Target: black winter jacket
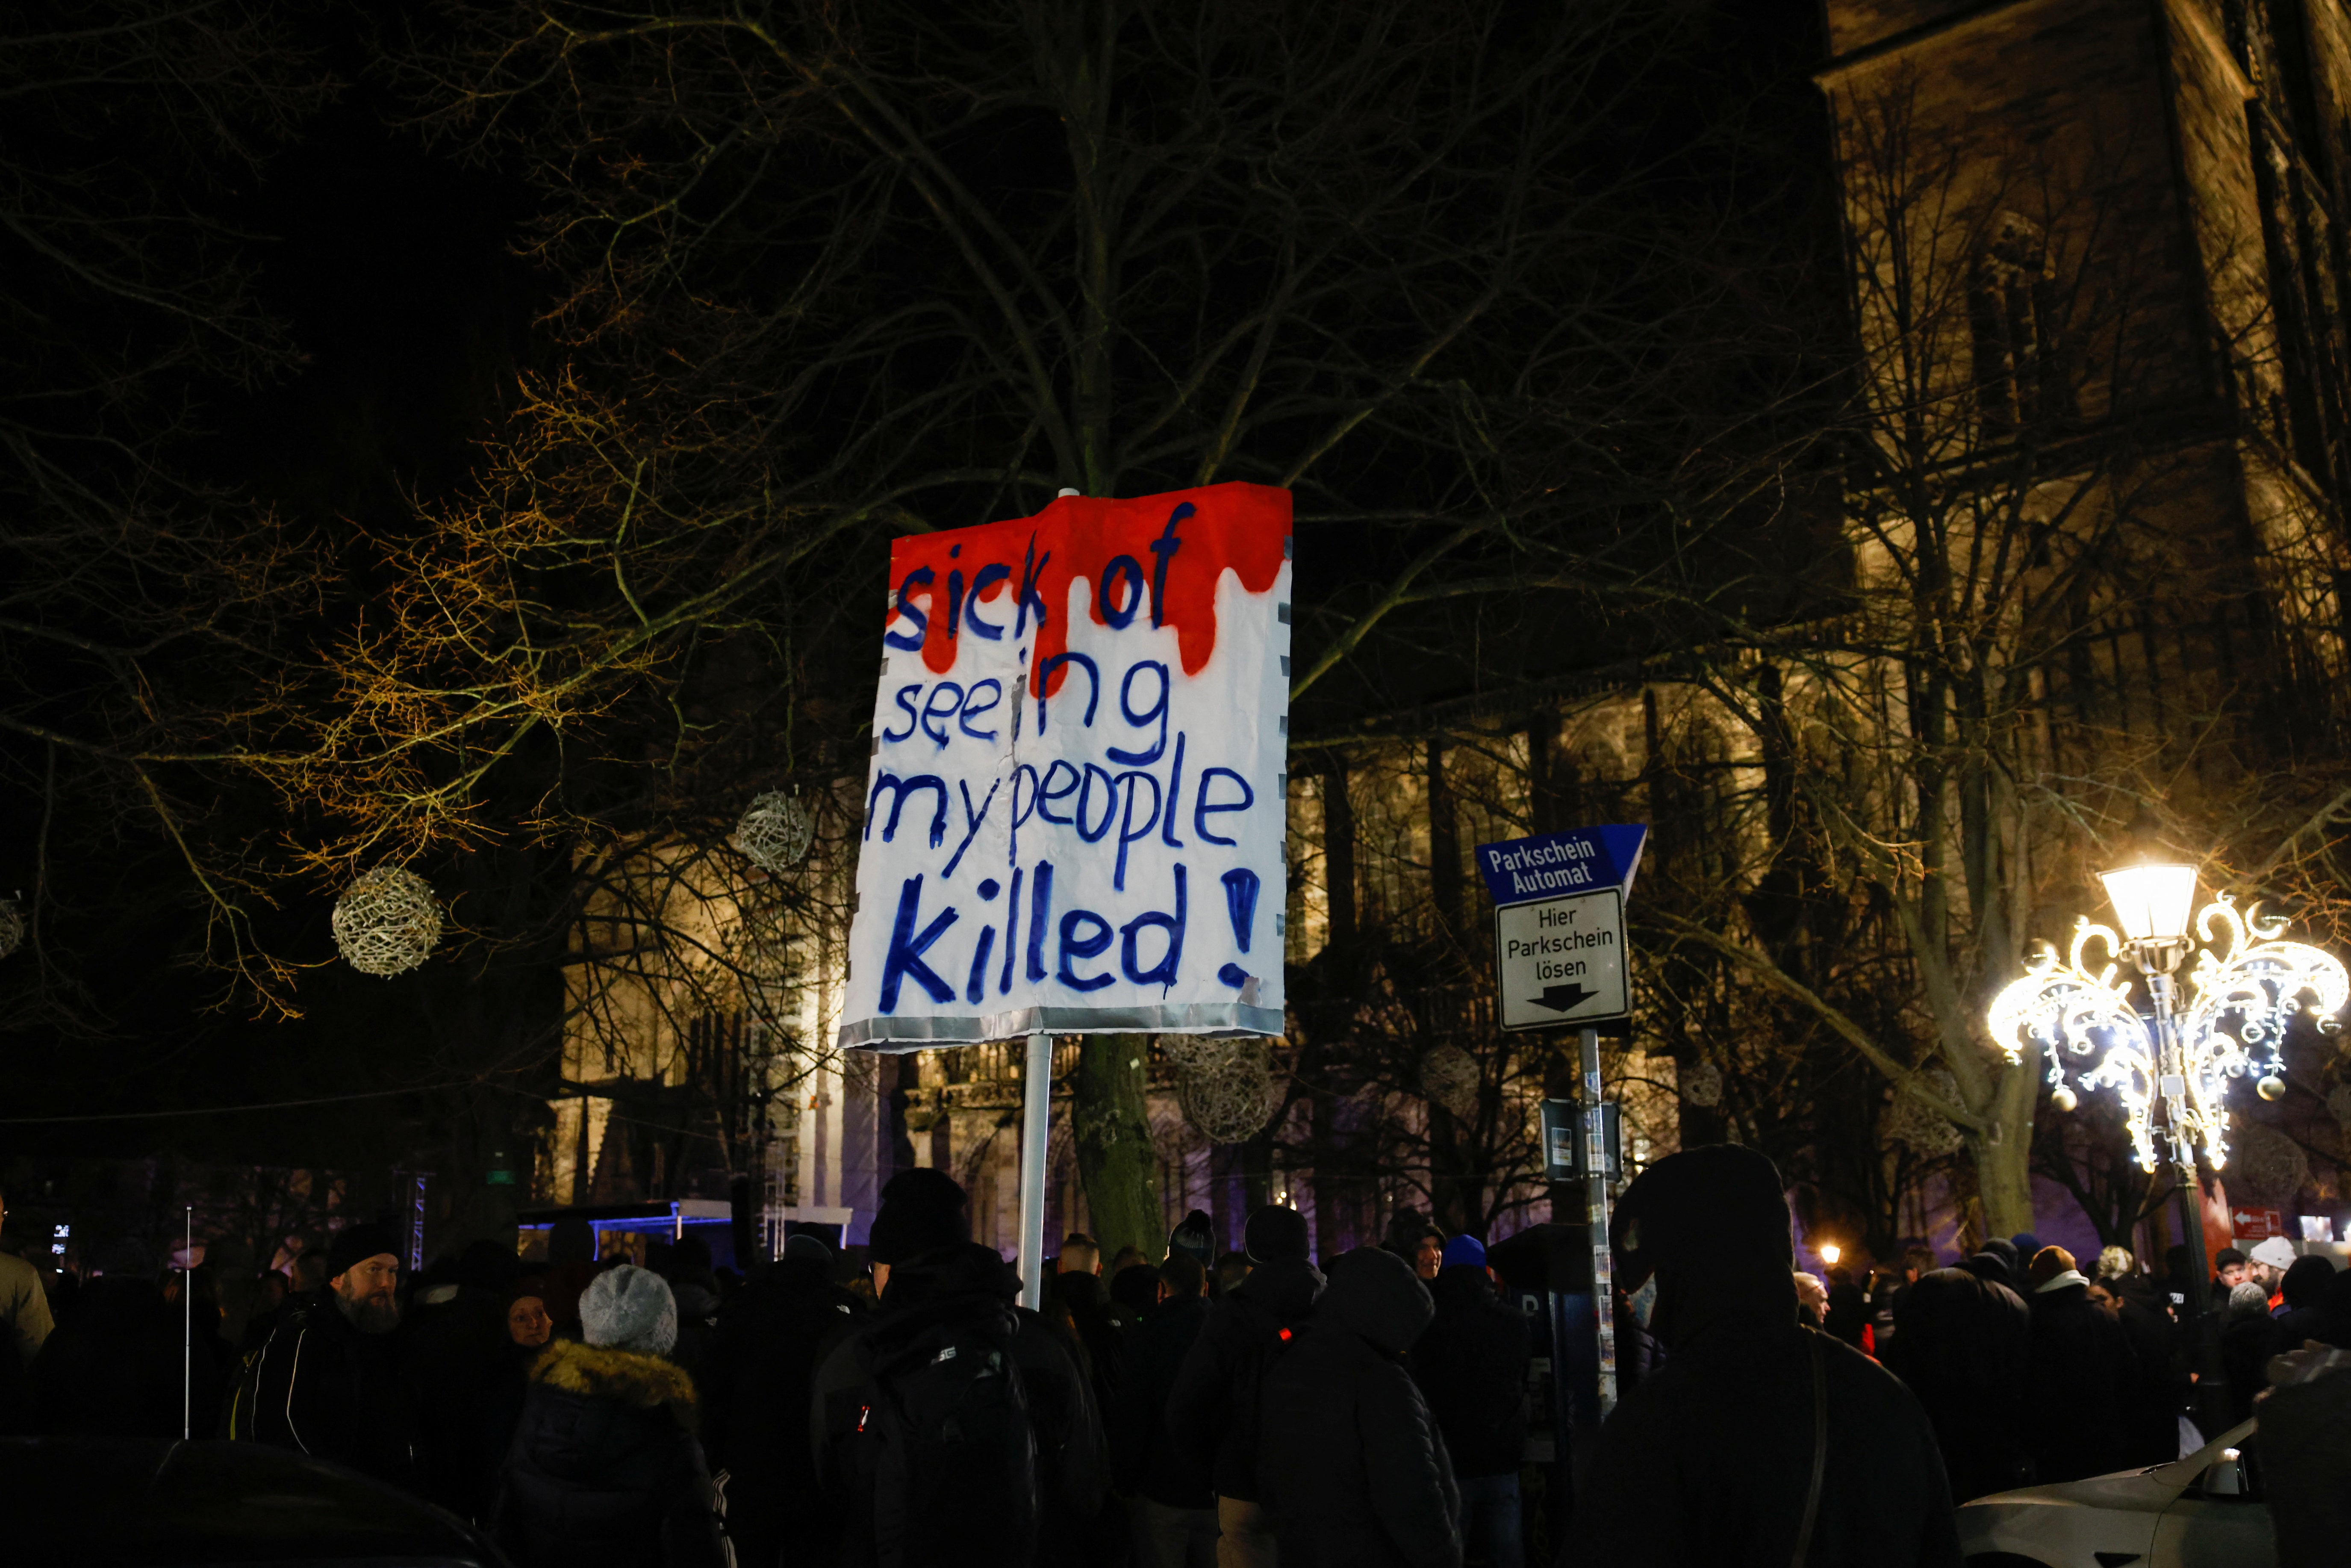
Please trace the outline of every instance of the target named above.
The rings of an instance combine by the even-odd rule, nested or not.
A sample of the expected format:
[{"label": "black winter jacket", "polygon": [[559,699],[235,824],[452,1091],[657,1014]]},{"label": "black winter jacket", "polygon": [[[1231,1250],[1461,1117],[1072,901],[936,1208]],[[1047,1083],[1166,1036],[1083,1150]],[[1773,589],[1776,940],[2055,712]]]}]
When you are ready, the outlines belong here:
[{"label": "black winter jacket", "polygon": [[1776,1567],[1792,1562],[1813,1466],[1813,1353],[1819,1354],[1828,1412],[1823,1485],[1807,1568],[1959,1568],[1960,1557],[1949,1489],[1928,1420],[1909,1391],[1868,1357],[1825,1334],[1797,1326],[1793,1280],[1785,1256],[1734,1262],[1713,1255],[1661,1264],[1654,1322],[1661,1325],[1667,1356],[1604,1422],[1587,1487],[1577,1491],[1583,1563],[1640,1563],[1650,1568]]},{"label": "black winter jacket", "polygon": [[[50,1334],[28,1371],[33,1428],[41,1433],[177,1437],[183,1433],[183,1325],[151,1280],[133,1277],[101,1277],[86,1286],[76,1311]],[[200,1344],[186,1364],[193,1384],[190,1404],[198,1432],[209,1434],[221,1395],[215,1362]],[[0,1349],[13,1362],[13,1345]]]},{"label": "black winter jacket", "polygon": [[1263,1264],[1214,1304],[1178,1375],[1166,1411],[1171,1438],[1187,1462],[1208,1469],[1214,1490],[1218,1496],[1257,1501],[1259,1392],[1264,1362],[1281,1343],[1281,1330],[1295,1329],[1312,1316],[1324,1277],[1303,1260],[1280,1260]]},{"label": "black winter jacket", "polygon": [[2138,1379],[2130,1412],[2126,1419],[2126,1435],[2120,1468],[2133,1469],[2168,1462],[2178,1457],[2179,1439],[2178,1418],[2185,1411],[2192,1385],[2185,1356],[2166,1307],[2163,1293],[2144,1275],[2108,1281],[2120,1299],[2119,1322],[2132,1348]]},{"label": "black winter jacket", "polygon": [[1119,1372],[1108,1421],[1114,1481],[1120,1490],[1176,1509],[1213,1508],[1216,1500],[1206,1464],[1176,1448],[1169,1431],[1166,1409],[1180,1370],[1211,1312],[1205,1296],[1168,1299],[1123,1333]]},{"label": "black winter jacket", "polygon": [[875,1561],[872,1458],[859,1430],[863,1412],[876,1398],[872,1368],[905,1337],[946,1312],[1012,1312],[1016,1327],[1010,1349],[1022,1383],[1034,1436],[1040,1508],[1040,1561],[1050,1564],[1076,1559],[1102,1505],[1109,1464],[1101,1419],[1076,1357],[1038,1313],[1010,1307],[1019,1293],[1019,1278],[994,1249],[978,1243],[961,1243],[926,1252],[894,1266],[877,1316],[857,1333],[838,1341],[818,1364],[810,1410],[810,1447],[827,1511],[839,1522],[841,1563],[851,1568]]},{"label": "black winter jacket", "polygon": [[289,1299],[289,1310],[272,1333],[235,1397],[227,1425],[231,1438],[258,1441],[338,1462],[394,1485],[415,1491],[419,1481],[413,1406],[401,1362],[404,1346],[399,1334],[364,1334],[343,1315],[330,1292]]},{"label": "black winter jacket", "polygon": [[1483,1268],[1458,1265],[1441,1270],[1431,1288],[1436,1308],[1434,1322],[1411,1350],[1407,1364],[1439,1426],[1458,1479],[1517,1474],[1523,1459],[1527,1433],[1526,1383],[1531,1355],[1531,1330],[1526,1315],[1502,1302]]},{"label": "black winter jacket", "polygon": [[1404,1361],[1435,1315],[1432,1299],[1407,1262],[1384,1250],[1365,1249],[1338,1259],[1311,1322],[1275,1352],[1265,1373],[1258,1479],[1278,1538],[1282,1568],[1459,1568],[1463,1549],[1458,1528],[1459,1500],[1442,1435]]},{"label": "black winter jacket", "polygon": [[789,1531],[798,1561],[830,1563],[837,1538],[836,1521],[817,1504],[819,1492],[810,1443],[810,1416],[816,1367],[833,1342],[863,1325],[869,1314],[862,1299],[832,1283],[823,1264],[789,1257],[759,1272],[720,1311],[700,1381],[705,1448],[713,1470],[727,1470],[727,1524],[742,1568],[775,1568]]},{"label": "black winter jacket", "polygon": [[2023,1416],[2032,1345],[2032,1321],[2027,1308],[2013,1291],[1977,1272],[1955,1268],[1928,1271],[1908,1288],[1896,1310],[1897,1328],[1886,1364],[1911,1389],[1931,1421],[1952,1497],[1959,1502],[2026,1484],[2032,1479]]},{"label": "black winter jacket", "polygon": [[694,1427],[696,1414],[691,1381],[681,1367],[655,1357],[557,1340],[537,1359],[493,1513],[492,1534],[518,1568],[721,1568],[726,1558],[716,1511],[716,1498]]},{"label": "black winter jacket", "polygon": [[[2030,1442],[2036,1463],[2035,1481],[2043,1485],[2084,1479],[2124,1469],[2130,1448],[2127,1415],[2140,1386],[2140,1373],[2126,1331],[2116,1318],[2088,1301],[2086,1283],[2036,1292],[2030,1300],[2032,1339],[2028,1375],[2031,1401]],[[2266,1347],[2268,1320],[2259,1322]]]},{"label": "black winter jacket", "polygon": [[469,1521],[486,1517],[496,1478],[495,1467],[486,1471],[479,1463],[475,1439],[484,1396],[498,1380],[511,1342],[506,1321],[506,1303],[500,1291],[466,1285],[444,1306],[435,1310],[410,1336],[403,1358],[417,1418],[419,1444],[428,1496],[440,1506]]}]

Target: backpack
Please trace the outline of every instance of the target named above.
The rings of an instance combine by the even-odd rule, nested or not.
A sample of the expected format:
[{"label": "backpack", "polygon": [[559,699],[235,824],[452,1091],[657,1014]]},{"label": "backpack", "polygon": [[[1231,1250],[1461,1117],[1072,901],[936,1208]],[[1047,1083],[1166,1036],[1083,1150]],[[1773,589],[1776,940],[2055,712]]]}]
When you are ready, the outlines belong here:
[{"label": "backpack", "polygon": [[1012,1355],[1013,1322],[999,1310],[932,1322],[877,1362],[872,1374],[873,1399],[860,1414],[858,1431],[872,1441],[874,1539],[881,1568],[925,1568],[950,1562],[967,1568],[1029,1563],[1034,1554],[1040,1511],[1038,1458],[1027,1393]]}]

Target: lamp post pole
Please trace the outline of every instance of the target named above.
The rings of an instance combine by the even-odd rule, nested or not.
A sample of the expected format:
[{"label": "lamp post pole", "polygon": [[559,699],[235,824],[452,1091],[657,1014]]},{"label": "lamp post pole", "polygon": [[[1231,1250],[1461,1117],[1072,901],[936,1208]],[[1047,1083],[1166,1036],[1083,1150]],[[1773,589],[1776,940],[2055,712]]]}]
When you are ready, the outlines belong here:
[{"label": "lamp post pole", "polygon": [[2162,1129],[2172,1161],[2186,1262],[2181,1319],[2197,1376],[2194,1402],[2199,1428],[2212,1436],[2226,1427],[2225,1372],[2218,1356],[2217,1327],[2209,1299],[2210,1269],[2204,1231],[2199,1173],[2186,1103],[2187,1065],[2179,1035],[2177,990],[2172,972],[2185,953],[2181,945],[2141,942],[2131,944],[2131,956],[2145,982],[2153,1009],[2158,1065],[2157,1100],[2161,1108]]}]

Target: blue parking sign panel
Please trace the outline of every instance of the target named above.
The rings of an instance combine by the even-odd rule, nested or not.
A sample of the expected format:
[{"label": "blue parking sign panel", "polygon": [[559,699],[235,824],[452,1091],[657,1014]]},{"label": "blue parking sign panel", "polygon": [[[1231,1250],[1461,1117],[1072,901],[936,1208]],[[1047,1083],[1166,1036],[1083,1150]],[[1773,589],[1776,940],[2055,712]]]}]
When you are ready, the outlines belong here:
[{"label": "blue parking sign panel", "polygon": [[1636,824],[1594,826],[1480,845],[1475,851],[1478,866],[1498,907],[1614,887],[1628,897],[1646,841],[1647,827]]}]

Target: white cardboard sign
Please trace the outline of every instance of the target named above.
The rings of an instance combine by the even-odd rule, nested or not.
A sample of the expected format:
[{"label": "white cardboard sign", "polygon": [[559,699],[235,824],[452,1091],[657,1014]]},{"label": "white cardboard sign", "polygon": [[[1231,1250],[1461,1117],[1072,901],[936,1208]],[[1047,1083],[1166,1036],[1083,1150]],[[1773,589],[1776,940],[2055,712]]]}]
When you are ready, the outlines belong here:
[{"label": "white cardboard sign", "polygon": [[1259,486],[1229,484],[1124,501],[1064,497],[1033,517],[904,538],[894,542],[840,1044],[892,1051],[1010,1039],[1036,1030],[1280,1034],[1290,585],[1289,493]]}]

